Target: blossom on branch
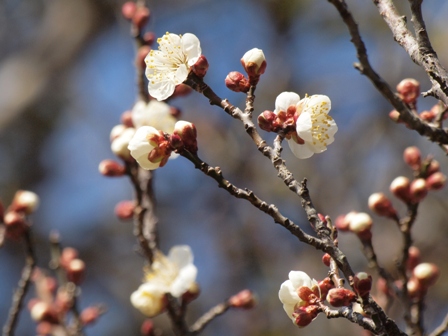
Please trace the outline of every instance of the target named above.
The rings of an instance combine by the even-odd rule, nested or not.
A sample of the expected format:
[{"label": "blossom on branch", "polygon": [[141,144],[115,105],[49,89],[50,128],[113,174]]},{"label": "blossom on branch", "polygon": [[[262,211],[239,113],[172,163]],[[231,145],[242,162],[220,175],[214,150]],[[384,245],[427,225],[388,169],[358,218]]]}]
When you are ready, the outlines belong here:
[{"label": "blossom on branch", "polygon": [[318,283],[316,280],[312,279],[305,273],[301,271],[292,271],[288,275],[289,279],[282,283],[279,292],[279,300],[283,303],[283,307],[289,318],[291,318],[294,323],[301,327],[308,325],[318,314],[315,303],[320,299],[320,291]]},{"label": "blossom on branch", "polygon": [[181,245],[172,247],[167,256],[158,251],[155,255],[153,263],[147,271],[145,277],[145,281],[130,297],[132,305],[139,310],[145,315],[149,317],[155,316],[163,312],[165,308],[165,294],[170,293],[174,298],[179,298],[190,289],[194,287],[197,273],[197,269],[193,262],[193,255],[189,246],[185,245]]},{"label": "blossom on branch", "polygon": [[157,40],[159,44],[158,50],[151,50],[145,59],[146,67],[146,75],[148,79],[148,90],[150,95],[160,101],[166,99],[172,95],[176,86],[184,82],[188,75],[192,66],[196,63],[201,55],[200,41],[194,34],[188,33],[181,35],[172,34],[167,32],[165,35]]},{"label": "blossom on branch", "polygon": [[143,126],[152,126],[158,130],[162,130],[163,132],[172,133],[176,122],[176,118],[171,114],[171,108],[168,104],[154,100],[152,100],[147,103],[143,101],[138,101],[134,106],[131,113],[132,118],[132,122],[135,128],[139,128]]}]

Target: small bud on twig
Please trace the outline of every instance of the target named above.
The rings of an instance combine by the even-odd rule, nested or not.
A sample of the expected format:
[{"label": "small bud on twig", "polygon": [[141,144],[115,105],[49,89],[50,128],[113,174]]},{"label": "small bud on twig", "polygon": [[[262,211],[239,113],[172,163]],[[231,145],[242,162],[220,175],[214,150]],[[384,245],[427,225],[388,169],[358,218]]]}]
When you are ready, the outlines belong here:
[{"label": "small bud on twig", "polygon": [[116,177],[123,176],[125,173],[125,167],[119,163],[113,160],[107,159],[102,161],[101,161],[98,168],[100,173],[105,176],[112,177]]},{"label": "small bud on twig", "polygon": [[355,275],[354,279],[354,283],[353,287],[359,296],[362,297],[369,295],[372,285],[372,277],[368,274],[364,272],[360,272]]},{"label": "small bud on twig", "polygon": [[249,90],[250,86],[249,81],[242,73],[235,71],[229,73],[225,79],[225,83],[226,87],[235,92],[242,92],[247,93]]},{"label": "small bud on twig", "polygon": [[407,104],[411,104],[415,105],[418,97],[419,97],[420,93],[420,85],[418,81],[414,79],[408,78],[407,79],[403,79],[397,86],[396,88],[399,95],[402,100]]},{"label": "small bud on twig", "polygon": [[421,163],[421,155],[420,151],[417,147],[413,146],[406,148],[403,153],[403,156],[405,163],[409,165],[413,170],[417,170],[420,169]]},{"label": "small bud on twig", "polygon": [[334,288],[329,290],[326,300],[333,306],[336,307],[348,306],[352,303],[356,301],[356,294],[352,291],[348,289],[344,288]]},{"label": "small bud on twig", "polygon": [[368,204],[369,208],[377,214],[381,216],[392,218],[396,218],[397,217],[397,213],[392,204],[390,200],[382,193],[375,193],[370,196],[368,200]]}]

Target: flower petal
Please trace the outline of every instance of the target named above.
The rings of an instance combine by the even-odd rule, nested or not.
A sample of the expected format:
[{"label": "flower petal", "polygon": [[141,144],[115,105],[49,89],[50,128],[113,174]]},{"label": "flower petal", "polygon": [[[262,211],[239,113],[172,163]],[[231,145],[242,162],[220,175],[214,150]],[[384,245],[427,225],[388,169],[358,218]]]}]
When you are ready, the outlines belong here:
[{"label": "flower petal", "polygon": [[303,108],[304,111],[308,109],[311,109],[310,113],[315,113],[315,112],[328,114],[331,108],[331,102],[328,96],[324,95],[313,95],[309,97],[305,104]]},{"label": "flower petal", "polygon": [[187,245],[178,245],[171,248],[168,254],[168,259],[172,262],[177,265],[178,268],[181,268],[189,264],[192,264],[194,259],[193,254],[190,247]]},{"label": "flower petal", "polygon": [[143,283],[138,289],[138,290],[132,293],[130,299],[133,306],[139,310],[145,315],[149,317],[155,316],[161,313],[163,309],[164,304],[163,299],[164,295],[167,291],[167,288],[154,283]]},{"label": "flower petal", "polygon": [[287,141],[291,150],[296,157],[300,159],[305,159],[310,157],[315,153],[309,147],[306,143],[302,145],[297,144],[293,139]]},{"label": "flower petal", "polygon": [[179,297],[190,289],[196,279],[197,273],[197,268],[194,264],[190,264],[183,267],[180,271],[178,275],[171,285],[170,292],[174,297]]},{"label": "flower petal", "polygon": [[296,131],[300,138],[301,138],[306,141],[312,141],[312,129],[313,125],[312,121],[311,114],[303,111],[297,119],[296,124]]},{"label": "flower petal", "polygon": [[292,106],[296,106],[297,104],[300,100],[300,96],[297,94],[293,92],[283,92],[277,96],[275,103],[275,108],[274,113],[277,113],[276,114],[281,111],[287,111],[288,107]]},{"label": "flower petal", "polygon": [[289,279],[294,287],[296,289],[300,287],[305,286],[311,288],[313,283],[312,284],[312,280],[305,272],[299,271],[290,271],[288,275]]},{"label": "flower petal", "polygon": [[286,280],[288,281],[283,282],[278,293],[280,301],[283,303],[283,307],[287,315],[292,319],[293,319],[292,314],[294,312],[294,308],[296,304],[300,302],[301,300],[298,296],[295,289],[292,285],[291,280]]},{"label": "flower petal", "polygon": [[165,100],[169,97],[174,93],[175,87],[176,85],[174,81],[170,79],[162,80],[155,81],[154,79],[149,79],[148,84],[148,91],[150,95],[159,101]]},{"label": "flower petal", "polygon": [[200,56],[202,52],[199,39],[193,34],[189,33],[187,33],[182,36],[181,40],[182,50],[186,56],[188,65],[191,66],[195,64]]}]

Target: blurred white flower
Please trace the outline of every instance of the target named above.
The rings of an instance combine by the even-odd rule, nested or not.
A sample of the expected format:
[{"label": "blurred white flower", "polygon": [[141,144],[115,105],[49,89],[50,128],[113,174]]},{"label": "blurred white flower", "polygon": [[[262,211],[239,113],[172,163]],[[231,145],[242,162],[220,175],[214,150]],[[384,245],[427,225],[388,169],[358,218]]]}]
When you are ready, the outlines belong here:
[{"label": "blurred white flower", "polygon": [[171,153],[167,153],[167,141],[163,141],[165,140],[158,130],[150,126],[141,126],[135,133],[128,143],[127,147],[130,152],[130,154],[139,164],[143,169],[150,170],[156,169],[164,165],[168,159]]},{"label": "blurred white flower", "polygon": [[114,154],[126,160],[130,157],[130,152],[128,146],[135,133],[135,128],[124,128],[118,133],[118,128],[114,127],[111,133],[111,138],[114,136],[111,143],[111,149]]},{"label": "blurred white flower", "polygon": [[184,82],[188,75],[191,66],[193,66],[201,55],[200,41],[195,35],[188,33],[181,35],[167,33],[156,41],[159,43],[158,50],[151,50],[145,59],[146,66],[146,75],[148,79],[148,90],[150,95],[160,101],[166,99],[172,95],[176,86]]},{"label": "blurred white flower", "polygon": [[195,286],[195,282],[197,274],[197,268],[193,264],[193,255],[189,246],[185,245],[181,245],[172,247],[167,257],[160,252],[155,254],[153,263],[145,276],[145,282],[131,296],[131,302],[133,306],[142,312],[146,316],[151,317],[160,314],[164,309],[164,297],[166,293],[170,293],[174,297],[178,298]]},{"label": "blurred white flower", "polygon": [[171,113],[171,109],[169,105],[163,102],[161,102],[154,100],[152,100],[147,103],[143,101],[138,101],[134,106],[132,110],[132,120],[134,127],[138,129],[139,127],[146,126],[151,126],[158,130],[162,130],[162,131],[170,134],[173,133],[175,122],[176,124],[176,119]]},{"label": "blurred white flower", "polygon": [[314,291],[313,287],[317,287],[319,283],[315,280],[310,278],[305,272],[299,271],[290,271],[288,275],[289,279],[282,283],[279,292],[279,300],[283,303],[283,307],[289,318],[291,318],[294,323],[296,322],[296,318],[293,314],[296,307],[302,307],[307,305],[308,303],[300,298],[298,294],[298,289],[302,287],[307,287],[311,290]]}]

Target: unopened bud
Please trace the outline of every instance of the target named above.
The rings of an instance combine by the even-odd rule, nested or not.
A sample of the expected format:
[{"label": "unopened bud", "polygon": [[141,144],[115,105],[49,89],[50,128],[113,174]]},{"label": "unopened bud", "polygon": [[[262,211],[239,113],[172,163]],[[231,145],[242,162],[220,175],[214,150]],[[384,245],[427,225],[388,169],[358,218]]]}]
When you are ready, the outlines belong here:
[{"label": "unopened bud", "polygon": [[40,335],[38,336],[45,335],[51,335],[52,333],[53,328],[53,324],[48,322],[38,322],[36,326],[36,335]]},{"label": "unopened bud", "polygon": [[275,113],[271,111],[267,110],[265,111],[259,115],[257,119],[259,127],[265,131],[270,132],[275,131],[275,127],[274,124],[276,117]]},{"label": "unopened bud", "polygon": [[409,202],[411,198],[410,193],[410,180],[406,177],[401,176],[396,178],[392,181],[392,182],[390,186],[390,190],[396,197],[405,202]]},{"label": "unopened bud", "polygon": [[397,217],[397,213],[392,204],[390,200],[382,193],[374,193],[369,197],[368,201],[368,205],[370,209],[380,216],[388,217],[391,218],[395,218]]},{"label": "unopened bud", "polygon": [[192,153],[196,154],[198,149],[197,144],[197,133],[196,128],[194,124],[186,121],[177,121],[173,133],[174,135],[178,135],[181,139],[186,149]]},{"label": "unopened bud", "polygon": [[364,272],[360,272],[355,275],[354,279],[354,283],[353,287],[360,297],[364,297],[369,294],[372,286],[372,277],[368,274]]},{"label": "unopened bud", "polygon": [[334,288],[329,290],[326,300],[333,306],[336,307],[348,306],[352,303],[356,301],[356,294],[352,291],[348,289],[344,288]]},{"label": "unopened bud", "polygon": [[262,50],[257,48],[253,48],[245,53],[242,58],[241,62],[245,70],[249,76],[251,83],[254,79],[255,85],[260,75],[264,73],[267,65],[266,60],[264,54]]},{"label": "unopened bud", "polygon": [[98,168],[100,173],[105,176],[111,177],[115,177],[122,176],[125,174],[125,167],[119,163],[113,160],[107,159],[102,161],[101,161]]},{"label": "unopened bud", "polygon": [[417,180],[412,181],[410,187],[410,191],[411,199],[413,203],[417,203],[424,199],[426,196],[428,192],[428,190],[425,179],[421,178],[415,179]]},{"label": "unopened bud", "polygon": [[422,297],[426,291],[426,290],[419,282],[419,280],[414,277],[412,277],[408,280],[407,284],[407,288],[408,296],[412,298]]},{"label": "unopened bud", "polygon": [[304,327],[308,325],[316,318],[320,311],[318,306],[314,305],[309,305],[311,306],[296,307],[293,312],[292,315],[294,319],[294,323],[300,328]]},{"label": "unopened bud", "polygon": [[185,96],[189,94],[193,91],[191,87],[185,84],[180,84],[176,86],[173,95],[174,96],[178,97],[179,96]]},{"label": "unopened bud", "polygon": [[427,122],[432,122],[436,117],[436,113],[435,113],[431,111],[424,111],[420,113],[419,116],[421,119]]},{"label": "unopened bud", "polygon": [[339,215],[336,219],[334,223],[334,224],[338,230],[339,231],[349,231],[350,229],[349,224],[350,226],[350,223],[349,218],[356,212],[351,212],[345,215]]},{"label": "unopened bud", "polygon": [[349,217],[349,225],[350,231],[351,231],[357,234],[359,238],[363,240],[367,240],[371,239],[371,231],[370,231],[373,224],[372,218],[366,213],[357,213]]},{"label": "unopened bud", "polygon": [[229,73],[225,79],[225,83],[226,87],[235,92],[242,92],[247,93],[249,90],[250,86],[249,81],[242,73],[235,71]]},{"label": "unopened bud", "polygon": [[97,306],[86,307],[81,313],[80,316],[80,320],[83,325],[88,325],[93,323],[97,321],[100,316],[103,312],[101,308]]},{"label": "unopened bud", "polygon": [[398,93],[399,93],[401,99],[407,104],[415,104],[420,93],[420,85],[418,81],[414,79],[408,78],[403,80],[398,84],[396,88]]},{"label": "unopened bud", "polygon": [[192,70],[198,77],[203,78],[206,74],[209,67],[209,64],[207,58],[203,55],[201,55],[196,62],[192,67]]},{"label": "unopened bud", "polygon": [[133,17],[136,11],[137,7],[135,3],[136,2],[128,1],[122,5],[121,11],[122,9],[122,14],[124,18],[130,21]]},{"label": "unopened bud", "polygon": [[31,317],[34,321],[38,322],[42,322],[57,323],[58,321],[57,314],[54,308],[49,304],[43,301],[38,301],[40,302],[37,302],[32,306],[30,311]]},{"label": "unopened bud", "polygon": [[76,248],[68,247],[66,247],[62,250],[59,262],[60,266],[66,269],[67,269],[71,261],[78,258],[78,250],[74,249]]},{"label": "unopened bud", "polygon": [[29,228],[25,218],[23,214],[18,212],[12,211],[8,211],[4,217],[5,233],[7,238],[14,240],[19,240]]},{"label": "unopened bud", "polygon": [[152,320],[147,319],[142,323],[141,330],[141,335],[144,336],[153,336],[155,335],[154,332],[155,331],[154,324]]},{"label": "unopened bud", "polygon": [[180,108],[172,106],[170,106],[170,115],[177,119],[179,119],[180,116],[182,111],[181,110]]},{"label": "unopened bud", "polygon": [[85,262],[80,259],[73,259],[68,265],[66,269],[67,275],[67,279],[77,285],[80,285],[84,278],[85,272]]},{"label": "unopened bud", "polygon": [[403,156],[405,163],[409,165],[412,169],[417,170],[420,168],[421,164],[421,154],[420,150],[416,147],[415,146],[411,146],[406,148],[403,153]]},{"label": "unopened bud", "polygon": [[133,14],[132,20],[133,24],[137,27],[138,30],[140,30],[145,26],[148,21],[150,17],[150,12],[148,8],[144,7],[137,7],[137,8],[134,15]]},{"label": "unopened bud", "polygon": [[322,258],[322,262],[328,267],[330,266],[331,258],[331,256],[327,253],[325,253]]},{"label": "unopened bud", "polygon": [[334,288],[334,283],[328,276],[321,281],[319,282],[318,286],[320,290],[320,297],[323,301],[326,298],[330,289]]},{"label": "unopened bud", "polygon": [[114,211],[115,214],[119,219],[124,220],[132,219],[134,215],[135,205],[135,201],[126,200],[120,202],[116,204]]},{"label": "unopened bud", "polygon": [[389,118],[393,121],[397,123],[401,122],[400,121],[400,113],[398,111],[394,110],[393,109],[390,113],[389,111]]},{"label": "unopened bud", "polygon": [[38,195],[30,191],[20,190],[16,192],[11,205],[9,209],[12,211],[21,212],[26,213],[24,214],[29,214],[33,212],[38,208],[39,204],[39,199]]},{"label": "unopened bud", "polygon": [[135,129],[133,128],[126,128],[121,134],[112,141],[111,145],[111,149],[114,154],[121,158],[125,160],[127,160],[131,158],[130,152],[128,148],[129,143],[135,133]]},{"label": "unopened bud", "polygon": [[432,174],[426,179],[426,184],[428,189],[431,190],[438,190],[442,189],[445,186],[447,177],[442,173],[440,172],[436,172]]},{"label": "unopened bud", "polygon": [[413,275],[418,281],[421,284],[426,288],[435,284],[440,274],[439,269],[435,264],[429,263],[422,263],[418,265],[413,269]]},{"label": "unopened bud", "polygon": [[131,110],[127,110],[122,113],[120,118],[121,124],[122,124],[126,127],[134,127],[132,119],[132,112]]},{"label": "unopened bud", "polygon": [[250,290],[246,289],[242,291],[231,297],[228,301],[228,302],[231,306],[235,308],[250,309],[254,307],[256,303],[256,300],[254,295]]},{"label": "unopened bud", "polygon": [[122,124],[117,124],[119,125],[114,126],[111,131],[110,134],[110,140],[111,142],[122,134],[127,128],[126,126]]},{"label": "unopened bud", "polygon": [[432,159],[429,164],[426,170],[426,172],[427,176],[428,176],[437,172],[439,172],[440,168],[440,163],[436,160]]},{"label": "unopened bud", "polygon": [[421,257],[420,252],[418,248],[414,246],[410,246],[408,250],[408,257],[406,266],[408,270],[412,270],[420,263]]},{"label": "unopened bud", "polygon": [[154,32],[147,32],[143,34],[143,39],[146,45],[150,46],[155,42],[156,38],[156,36]]}]

